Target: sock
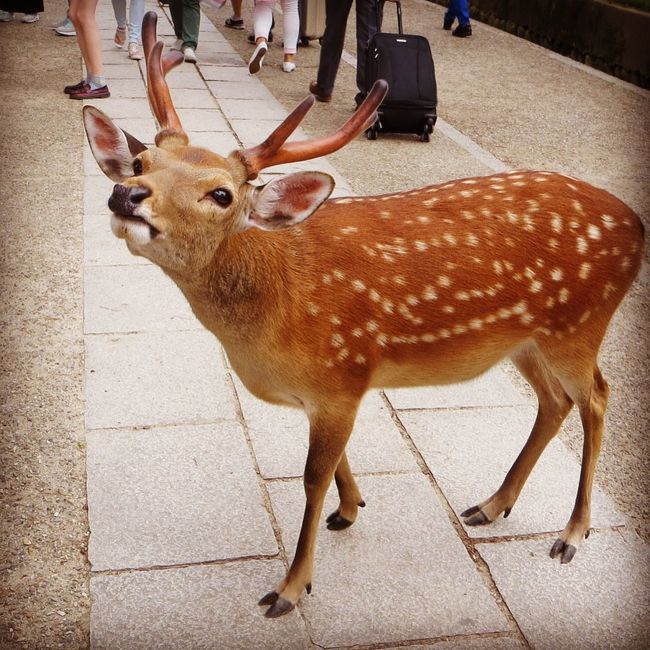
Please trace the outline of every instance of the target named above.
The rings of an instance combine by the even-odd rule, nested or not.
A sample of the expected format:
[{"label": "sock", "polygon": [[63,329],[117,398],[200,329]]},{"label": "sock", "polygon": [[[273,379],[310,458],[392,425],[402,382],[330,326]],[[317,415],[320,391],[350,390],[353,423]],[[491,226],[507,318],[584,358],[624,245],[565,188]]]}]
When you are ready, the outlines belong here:
[{"label": "sock", "polygon": [[106,85],[105,77],[97,75],[89,74],[88,82],[90,86],[93,90],[100,88]]}]

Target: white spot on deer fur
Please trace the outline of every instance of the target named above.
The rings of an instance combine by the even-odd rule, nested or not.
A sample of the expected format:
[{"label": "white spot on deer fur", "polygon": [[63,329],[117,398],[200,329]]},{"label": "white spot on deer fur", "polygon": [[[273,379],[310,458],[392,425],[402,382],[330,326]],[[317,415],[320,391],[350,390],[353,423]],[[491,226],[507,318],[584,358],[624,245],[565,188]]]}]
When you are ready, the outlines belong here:
[{"label": "white spot on deer fur", "polygon": [[479,318],[476,318],[469,321],[469,328],[474,330],[478,330],[482,329],[483,325],[483,320]]},{"label": "white spot on deer fur", "polygon": [[366,358],[361,354],[357,354],[354,359],[355,363],[359,364],[360,365],[364,365],[366,362]]},{"label": "white spot on deer fur", "polygon": [[467,210],[462,210],[461,212],[461,216],[466,220],[472,220],[476,218],[476,216],[471,212]]},{"label": "white spot on deer fur", "polygon": [[497,275],[499,275],[503,274],[503,267],[502,263],[498,260],[494,260],[492,264],[494,270]]},{"label": "white spot on deer fur", "polygon": [[534,316],[526,311],[519,319],[521,324],[528,325],[534,321]]},{"label": "white spot on deer fur", "polygon": [[352,332],[352,336],[356,337],[354,338],[359,338],[363,336],[363,330],[360,328],[355,328]]},{"label": "white spot on deer fur", "polygon": [[450,314],[455,312],[455,308],[453,306],[449,305],[446,305],[442,307],[442,311],[445,313],[446,313]]},{"label": "white spot on deer fur", "polygon": [[328,368],[333,368],[334,364],[334,361],[331,359],[330,359],[325,362],[325,366]]},{"label": "white spot on deer fur", "polygon": [[337,354],[337,358],[340,362],[344,360],[348,357],[350,353],[348,348],[344,348]]},{"label": "white spot on deer fur", "polygon": [[551,237],[548,241],[548,247],[552,250],[558,250],[560,246],[558,240]]},{"label": "white spot on deer fur", "polygon": [[527,183],[523,181],[516,181],[511,184],[518,187],[523,187],[527,185]]},{"label": "white spot on deer fur", "polygon": [[465,241],[468,246],[476,247],[479,245],[480,241],[476,235],[472,233],[470,233],[466,235]]},{"label": "white spot on deer fur", "polygon": [[394,310],[394,303],[388,300],[385,300],[382,304],[382,308],[385,313],[392,314]]},{"label": "white spot on deer fur", "polygon": [[439,197],[432,197],[428,199],[427,199],[422,202],[424,206],[428,207],[432,207],[435,203],[439,201]]},{"label": "white spot on deer fur", "polygon": [[497,316],[493,314],[489,314],[489,315],[485,317],[485,322],[489,324],[496,322],[497,318]]},{"label": "white spot on deer fur", "polygon": [[361,245],[362,248],[369,256],[374,257],[377,255],[376,251],[372,248],[364,244]]},{"label": "white spot on deer fur", "polygon": [[345,277],[345,273],[340,270],[336,269],[334,270],[333,271],[333,275],[336,279],[340,281],[344,280]]},{"label": "white spot on deer fur", "polygon": [[344,340],[343,336],[339,333],[336,333],[332,335],[331,341],[331,345],[336,348],[340,348],[344,345]]},{"label": "white spot on deer fur", "polygon": [[341,204],[349,204],[353,202],[353,198],[341,198],[336,200],[336,203]]},{"label": "white spot on deer fur", "polygon": [[455,325],[453,329],[454,334],[461,334],[466,332],[468,328],[464,325]]},{"label": "white spot on deer fur", "polygon": [[418,304],[419,304],[419,300],[416,295],[411,294],[407,295],[406,300],[407,304],[414,306]]},{"label": "white spot on deer fur", "polygon": [[427,216],[418,216],[417,215],[416,220],[421,223],[426,224],[430,223],[431,219]]},{"label": "white spot on deer fur", "polygon": [[587,262],[583,262],[585,263],[582,263],[579,271],[579,278],[583,280],[585,280],[589,277],[591,268],[591,264]]},{"label": "white spot on deer fur", "polygon": [[351,282],[354,291],[358,292],[362,292],[364,291],[366,287],[363,281],[359,280],[360,279],[356,279]]},{"label": "white spot on deer fur", "polygon": [[386,347],[388,340],[387,334],[381,333],[377,335],[376,340],[378,344],[382,347]]},{"label": "white spot on deer fur", "polygon": [[580,236],[579,235],[576,239],[576,249],[579,254],[585,254],[588,250],[588,245],[587,241],[584,237]]},{"label": "white spot on deer fur", "polygon": [[332,279],[331,275],[327,274],[325,274],[322,276],[322,280],[323,284],[327,284],[326,285],[331,283]]},{"label": "white spot on deer fur", "polygon": [[[492,215],[492,211],[490,208],[484,207],[480,210],[482,216],[486,217],[490,217]],[[490,235],[494,233],[489,232],[486,229],[486,233],[490,234]]]},{"label": "white spot on deer fur", "polygon": [[428,250],[428,245],[424,242],[418,240],[414,242],[414,246],[418,251],[423,252],[427,250]]},{"label": "white spot on deer fur", "polygon": [[558,296],[558,302],[562,304],[566,304],[568,301],[570,294],[569,290],[567,288],[563,288],[559,291]]},{"label": "white spot on deer fur", "polygon": [[387,220],[391,218],[391,213],[385,210],[381,210],[379,215],[380,217],[381,218]]},{"label": "white spot on deer fur", "polygon": [[604,287],[603,294],[603,299],[608,299],[611,294],[612,293],[616,291],[617,287],[612,283],[608,281],[605,285]]},{"label": "white spot on deer fur", "polygon": [[546,308],[550,309],[554,307],[555,303],[555,298],[551,296],[549,297],[548,297],[545,304]]},{"label": "white spot on deer fur", "polygon": [[381,295],[374,289],[370,289],[369,291],[369,295],[370,299],[374,302],[379,302],[381,299]]},{"label": "white spot on deer fur", "polygon": [[602,214],[600,218],[604,226],[607,230],[612,230],[616,227],[616,223],[615,219],[611,216],[607,214]]},{"label": "white spot on deer fur", "polygon": [[511,317],[512,315],[512,310],[509,308],[500,308],[497,312],[498,317],[502,319],[506,319]]},{"label": "white spot on deer fur", "polygon": [[625,270],[629,268],[630,266],[630,257],[626,256],[622,258],[620,266],[621,266],[621,269]]},{"label": "white spot on deer fur", "polygon": [[464,301],[468,301],[470,300],[470,296],[468,292],[464,291],[459,291],[455,293],[455,298],[458,300]]},{"label": "white spot on deer fur", "polygon": [[358,232],[358,228],[355,226],[348,226],[341,229],[340,232],[345,235],[353,234]]},{"label": "white spot on deer fur", "polygon": [[332,315],[329,319],[330,323],[331,323],[336,326],[337,326],[341,325],[341,321],[336,315]]},{"label": "white spot on deer fur", "polygon": [[395,260],[395,258],[391,255],[389,253],[383,252],[381,255],[382,259],[387,262],[394,262]]},{"label": "white spot on deer fur", "polygon": [[449,277],[445,275],[440,275],[442,276],[438,276],[437,283],[440,287],[447,287],[451,286],[452,282],[450,278]]},{"label": "white spot on deer fur", "polygon": [[591,312],[590,310],[586,310],[581,316],[579,320],[580,323],[583,323],[587,321],[591,316]]},{"label": "white spot on deer fur", "polygon": [[434,334],[428,333],[421,335],[420,338],[423,342],[428,343],[436,342],[437,338]]},{"label": "white spot on deer fur", "polygon": [[601,231],[599,227],[593,224],[589,224],[587,227],[587,234],[589,238],[595,241],[599,241],[601,239],[602,235]]},{"label": "white spot on deer fur", "polygon": [[507,211],[506,213],[506,217],[509,223],[515,224],[517,223],[519,218],[517,214],[511,211]]},{"label": "white spot on deer fur", "polygon": [[621,249],[618,247],[613,247],[611,252],[613,256],[619,256],[621,253]]},{"label": "white spot on deer fur", "polygon": [[543,286],[543,284],[538,280],[533,280],[530,285],[529,290],[532,293],[538,293],[542,290]]},{"label": "white spot on deer fur", "polygon": [[377,322],[373,320],[366,322],[366,329],[369,333],[373,333],[376,332],[379,328],[379,326]]},{"label": "white spot on deer fur", "polygon": [[451,246],[456,246],[457,244],[457,240],[455,236],[449,233],[444,233],[443,235],[443,239]]},{"label": "white spot on deer fur", "polygon": [[468,185],[474,185],[478,183],[479,182],[475,179],[465,179],[461,181],[461,184]]},{"label": "white spot on deer fur", "polygon": [[399,286],[406,286],[407,283],[405,278],[403,277],[405,276],[397,275],[393,277],[393,279],[394,283]]},{"label": "white spot on deer fur", "polygon": [[537,176],[532,179],[536,182],[540,183],[542,182],[546,182],[549,180],[545,177],[541,176]]},{"label": "white spot on deer fur", "polygon": [[311,302],[307,304],[307,310],[310,315],[314,316],[318,315],[318,314],[320,310],[318,306]]},{"label": "white spot on deer fur", "polygon": [[570,188],[571,190],[576,191],[577,191],[577,187],[574,185],[570,183],[566,183],[566,186]]},{"label": "white spot on deer fur", "polygon": [[422,294],[422,298],[426,301],[435,301],[437,298],[437,293],[433,287],[429,285],[424,287]]},{"label": "white spot on deer fur", "polygon": [[527,266],[524,271],[524,276],[529,279],[533,279],[536,275],[535,271],[531,268]]},{"label": "white spot on deer fur", "polygon": [[556,267],[551,271],[550,275],[552,280],[556,282],[560,282],[563,278],[564,274],[561,268]]},{"label": "white spot on deer fur", "polygon": [[572,204],[574,209],[580,214],[584,214],[584,209],[581,203],[577,200],[573,200]]}]

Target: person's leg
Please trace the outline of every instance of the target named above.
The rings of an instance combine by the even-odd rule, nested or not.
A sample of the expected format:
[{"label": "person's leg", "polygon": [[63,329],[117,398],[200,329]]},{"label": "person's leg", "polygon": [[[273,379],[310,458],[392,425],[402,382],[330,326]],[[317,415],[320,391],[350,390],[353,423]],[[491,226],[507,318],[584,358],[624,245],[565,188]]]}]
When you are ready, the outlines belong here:
[{"label": "person's leg", "polygon": [[91,80],[91,85],[103,82],[103,66],[100,34],[95,15],[98,0],[70,0],[70,18],[74,24],[81,53]]},{"label": "person's leg", "polygon": [[[298,10],[298,0],[282,0],[284,40],[284,63],[293,63],[297,49],[297,45],[299,34],[300,24]],[[294,66],[289,66],[289,68],[294,69]],[[285,65],[285,71],[289,71]]]},{"label": "person's leg", "polygon": [[357,69],[356,78],[357,86],[359,91],[355,99],[358,104],[362,101],[368,90],[366,87],[366,66],[368,47],[369,41],[379,29],[379,15],[376,0],[356,0],[356,14],[357,58]]},{"label": "person's leg", "polygon": [[182,0],[182,33],[181,37],[183,41],[183,49],[189,47],[196,51],[198,43],[200,24],[200,6],[198,0]]},{"label": "person's leg", "polygon": [[141,44],[141,32],[143,19],[145,11],[145,0],[130,0],[129,9],[128,34],[128,39],[129,43]]},{"label": "person's leg", "polygon": [[114,38],[115,47],[122,48],[126,40],[127,31],[126,0],[112,0],[112,4],[117,26]]},{"label": "person's leg", "polygon": [[469,5],[468,0],[454,0],[455,10],[456,15],[459,21],[459,25],[469,25],[470,23]]},{"label": "person's leg", "polygon": [[327,96],[332,94],[333,89],[339,66],[344,44],[346,26],[352,0],[326,0],[326,27],[321,43],[321,49],[317,76],[316,87],[320,94]]},{"label": "person's leg", "polygon": [[273,19],[273,9],[275,4],[275,0],[258,0],[255,4],[253,15],[253,29],[256,43],[263,41],[267,42]]},{"label": "person's leg", "polygon": [[178,41],[182,41],[183,25],[183,0],[170,0],[169,5],[173,26],[176,38]]}]

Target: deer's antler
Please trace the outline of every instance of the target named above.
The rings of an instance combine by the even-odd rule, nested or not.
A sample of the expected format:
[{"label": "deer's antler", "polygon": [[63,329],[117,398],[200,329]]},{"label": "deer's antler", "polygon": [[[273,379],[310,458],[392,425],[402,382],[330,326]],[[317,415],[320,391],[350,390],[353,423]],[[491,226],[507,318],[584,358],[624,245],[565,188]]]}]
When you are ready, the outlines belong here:
[{"label": "deer's antler", "polygon": [[150,11],[144,15],[142,30],[143,45],[146,59],[147,80],[148,96],[152,111],[159,124],[161,131],[172,131],[183,132],[180,120],[173,105],[169,88],[165,80],[166,74],[174,67],[180,64],[184,60],[181,52],[173,51],[162,55],[164,45],[162,41],[157,41],[156,29],[157,21],[157,13]]},{"label": "deer's antler", "polygon": [[365,99],[352,116],[334,133],[323,137],[285,143],[288,138],[296,129],[315,101],[313,95],[308,96],[298,106],[264,142],[252,148],[240,150],[233,153],[245,166],[249,179],[254,179],[262,169],[281,164],[311,159],[332,153],[345,145],[370,126],[376,120],[376,110],[388,91],[388,83],[381,79],[376,81]]}]

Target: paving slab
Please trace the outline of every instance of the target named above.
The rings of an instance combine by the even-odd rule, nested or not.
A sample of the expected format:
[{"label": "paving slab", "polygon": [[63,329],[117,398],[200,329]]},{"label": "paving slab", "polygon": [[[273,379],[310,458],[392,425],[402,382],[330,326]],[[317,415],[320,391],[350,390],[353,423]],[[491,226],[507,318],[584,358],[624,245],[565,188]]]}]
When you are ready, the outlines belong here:
[{"label": "paving slab", "polygon": [[177,111],[184,108],[188,108],[194,110],[212,109],[216,108],[216,103],[214,97],[205,86],[201,89],[181,88],[171,91],[174,105]]},{"label": "paving slab", "polygon": [[132,431],[93,431],[87,437],[88,512],[91,533],[88,550],[88,557],[94,571],[194,563],[257,555],[275,555],[278,550],[268,513],[263,506],[256,474],[241,426],[233,420],[223,420],[210,425],[174,427]]},{"label": "paving slab", "polygon": [[[107,203],[115,183],[103,174],[99,175],[93,175],[85,178],[83,182],[83,203],[84,221],[92,220],[98,223],[101,221],[110,223],[110,214]],[[95,215],[101,215],[99,218]]]},{"label": "paving slab", "polygon": [[[321,646],[337,646],[426,639],[449,635],[510,631],[489,590],[449,521],[432,488],[423,475],[365,476],[358,481],[367,503],[353,526],[343,531],[328,531],[321,523],[316,551],[312,595],[302,597],[300,608],[308,623],[314,643]],[[295,549],[304,507],[304,494],[301,481],[271,483],[269,490],[285,547],[291,557]],[[334,490],[330,489],[324,513],[331,512],[339,504]]]},{"label": "paving slab", "polygon": [[110,215],[107,207],[105,215],[92,215],[94,218],[85,218],[83,223],[84,233],[84,264],[89,265],[106,265],[110,266],[123,265],[153,265],[150,261],[143,257],[131,254],[123,241],[116,238],[110,228]]},{"label": "paving slab", "polygon": [[95,650],[230,650],[305,650],[312,647],[303,621],[298,612],[294,611],[279,619],[266,619],[256,603],[266,588],[284,568],[279,560],[271,560],[207,566],[197,566],[154,571],[129,573],[115,576],[93,576],[89,584],[94,606],[91,613],[91,647]]},{"label": "paving slab", "polygon": [[204,330],[202,326],[193,314],[188,302],[175,284],[158,268],[152,265],[86,267],[84,274],[84,333],[91,334],[120,332],[149,331]]},{"label": "paving slab", "polygon": [[216,104],[213,104],[213,109],[191,109],[193,108],[179,109],[177,112],[185,130],[189,132],[198,132],[202,131],[213,132],[224,132],[231,133],[231,130],[221,111],[216,108]]},{"label": "paving slab", "polygon": [[387,396],[394,408],[399,409],[423,409],[469,407],[478,405],[485,406],[507,406],[528,403],[526,399],[517,391],[508,377],[500,367],[494,367],[479,377],[464,383],[417,388],[389,389],[385,391]]},{"label": "paving slab", "polygon": [[[262,475],[266,478],[287,477],[299,477],[303,475],[308,446],[309,422],[302,410],[268,404],[258,399],[248,392],[239,379],[234,378],[236,389]],[[354,472],[403,471],[419,471],[415,459],[408,449],[382,400],[376,391],[371,391],[363,400],[347,449],[348,457]]]},{"label": "paving slab", "polygon": [[235,413],[234,404],[222,359],[222,351],[216,339],[206,331],[171,332],[93,335],[86,336],[86,428],[92,429],[210,422]]},{"label": "paving slab", "polygon": [[[457,514],[487,498],[497,490],[527,439],[536,417],[536,407],[500,407],[494,408],[453,409],[401,412],[400,418],[454,510]],[[473,537],[491,537],[557,531],[562,531],[573,509],[581,467],[559,439],[553,439],[545,450],[530,476],[509,518],[501,517],[488,526],[465,526],[467,533]],[[625,520],[612,502],[596,485],[593,490],[592,513],[592,526],[598,527],[624,525]]]},{"label": "paving slab", "polygon": [[238,79],[235,81],[226,81],[222,80],[214,81],[207,81],[207,86],[217,99],[219,103],[225,99],[264,100],[275,101],[275,99],[270,91],[256,79],[249,81]]},{"label": "paving slab", "polygon": [[571,650],[617,648],[629,650],[647,648],[650,634],[650,549],[633,533],[622,534],[615,531],[600,531],[591,534],[582,544],[571,563],[563,565],[548,558],[548,543],[543,540],[519,541],[502,544],[480,544],[478,549],[488,564],[497,586],[531,646],[536,650],[567,648]]},{"label": "paving slab", "polygon": [[428,644],[419,644],[404,646],[394,646],[387,648],[383,650],[407,650],[445,650],[519,650],[526,647],[523,642],[518,639],[504,636],[494,635],[486,635],[482,638],[474,638],[460,637]]}]

